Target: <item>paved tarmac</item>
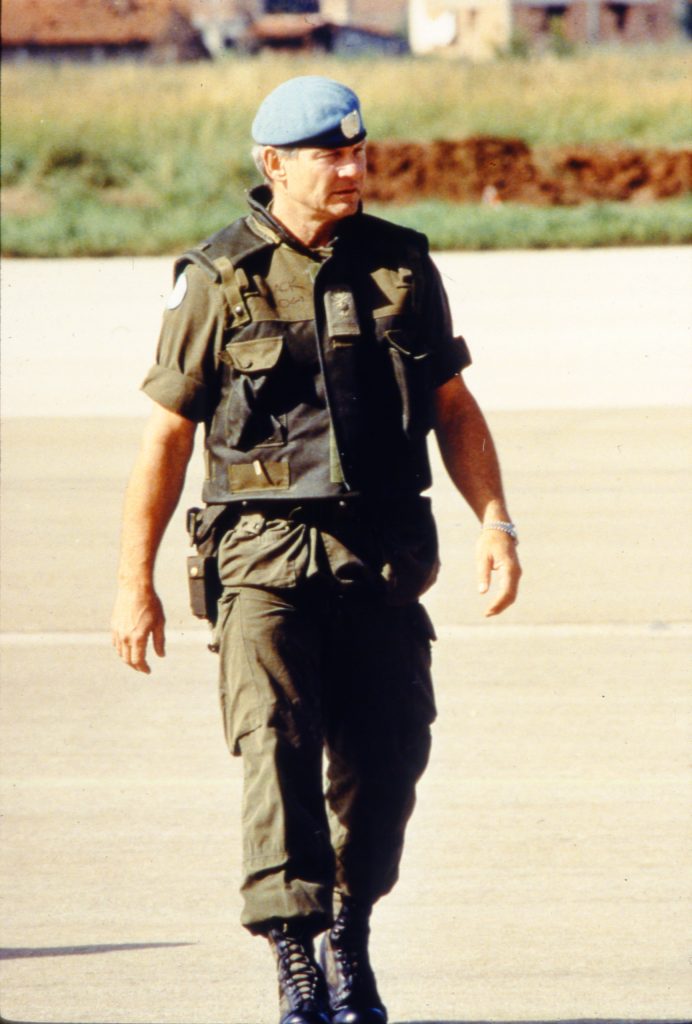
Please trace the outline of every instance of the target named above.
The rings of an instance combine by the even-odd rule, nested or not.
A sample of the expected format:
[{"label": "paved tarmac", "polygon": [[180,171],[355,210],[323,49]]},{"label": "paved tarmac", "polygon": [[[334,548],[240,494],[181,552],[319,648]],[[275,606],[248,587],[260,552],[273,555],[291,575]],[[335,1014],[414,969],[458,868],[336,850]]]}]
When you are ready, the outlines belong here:
[{"label": "paved tarmac", "polygon": [[[610,405],[576,389],[555,394],[564,364],[548,360],[542,394],[535,378],[513,412],[498,390],[486,405],[502,458],[525,569],[520,603],[500,619],[485,623],[473,580],[472,552],[477,526],[435,463],[434,496],[443,548],[443,574],[426,602],[439,630],[434,662],[439,709],[433,756],[411,826],[400,884],[375,910],[373,953],[393,1024],[470,1024],[491,1021],[672,1021],[692,1017],[692,960],[690,956],[691,708],[688,667],[692,629],[692,548],[689,542],[692,416],[647,373],[660,351],[674,398],[684,382],[684,299],[680,290],[667,316],[658,296],[596,362],[629,366],[609,379]],[[44,264],[48,281],[61,274],[62,309],[52,311],[57,350],[74,360],[92,338],[96,352],[83,375],[45,375],[43,417],[13,418],[21,406],[22,374],[4,378],[0,733],[3,813],[0,1007],[5,1020],[78,1024],[276,1024],[275,980],[268,950],[238,927],[240,765],[224,749],[215,689],[215,659],[205,650],[206,634],[186,613],[183,516],[179,513],[162,548],[157,579],[169,616],[169,651],[147,679],[120,666],[105,635],[113,593],[120,503],[142,416],[114,400],[98,413],[88,382],[126,372],[112,349],[113,373],[90,317],[82,322],[69,311],[94,265]],[[522,315],[498,311],[488,295],[485,312],[494,331],[504,316],[523,346],[519,353],[506,340],[492,358],[520,374],[537,311],[518,300]],[[690,252],[665,250],[629,264],[636,280],[679,282],[674,269]],[[589,323],[590,294],[574,278],[578,254],[565,254],[575,305],[566,332]],[[42,365],[46,346],[21,321],[26,362]],[[6,265],[2,285],[18,296],[28,263]],[[464,257],[464,275],[480,282],[494,261]],[[531,276],[531,254],[515,255],[514,284]],[[102,320],[111,324],[120,291],[99,298]],[[145,302],[139,292],[128,301],[126,337]],[[196,502],[200,472],[192,470],[182,505]],[[644,334],[659,315],[662,319],[646,360]],[[139,364],[126,344],[123,360],[136,380]],[[555,253],[551,281],[568,280]],[[608,309],[629,309],[621,288]],[[9,325],[18,352],[16,302]],[[591,272],[603,284],[600,252]],[[482,333],[483,311],[478,304],[475,330]],[[605,328],[592,309],[593,334]],[[34,303],[38,322],[47,303]],[[592,335],[583,344],[596,357]]]},{"label": "paved tarmac", "polygon": [[[676,406],[688,403],[692,381],[691,310],[689,282],[692,275],[692,247],[434,254],[449,293],[456,326],[466,337],[475,360],[467,378],[485,409],[541,409]],[[5,261],[1,278],[3,352],[2,415],[91,416],[147,415],[148,402],[135,388],[149,367],[165,298],[171,289],[171,258]]]}]

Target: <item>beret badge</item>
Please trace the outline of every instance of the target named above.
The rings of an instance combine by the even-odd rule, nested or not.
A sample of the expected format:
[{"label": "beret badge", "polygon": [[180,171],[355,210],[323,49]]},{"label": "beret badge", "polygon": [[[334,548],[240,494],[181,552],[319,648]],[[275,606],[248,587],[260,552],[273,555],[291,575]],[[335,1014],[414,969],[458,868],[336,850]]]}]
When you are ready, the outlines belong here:
[{"label": "beret badge", "polygon": [[360,114],[358,109],[354,109],[341,119],[340,125],[341,130],[345,138],[350,140],[360,134],[362,130]]}]

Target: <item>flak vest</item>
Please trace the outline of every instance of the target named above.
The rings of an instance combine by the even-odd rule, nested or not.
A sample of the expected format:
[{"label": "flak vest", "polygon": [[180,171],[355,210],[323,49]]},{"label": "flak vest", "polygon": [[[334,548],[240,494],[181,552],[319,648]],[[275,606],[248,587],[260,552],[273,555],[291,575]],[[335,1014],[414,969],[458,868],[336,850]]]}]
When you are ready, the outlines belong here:
[{"label": "flak vest", "polygon": [[431,426],[430,358],[419,295],[427,241],[422,235],[361,213],[347,222],[326,258],[320,260],[294,240],[281,239],[278,226],[255,201],[255,213],[230,225],[177,260],[176,277],[191,262],[205,270],[224,298],[225,317],[224,346],[218,360],[218,403],[206,427],[204,500],[209,506],[244,501],[333,499],[354,495],[385,504],[419,494],[432,484],[425,437]]}]

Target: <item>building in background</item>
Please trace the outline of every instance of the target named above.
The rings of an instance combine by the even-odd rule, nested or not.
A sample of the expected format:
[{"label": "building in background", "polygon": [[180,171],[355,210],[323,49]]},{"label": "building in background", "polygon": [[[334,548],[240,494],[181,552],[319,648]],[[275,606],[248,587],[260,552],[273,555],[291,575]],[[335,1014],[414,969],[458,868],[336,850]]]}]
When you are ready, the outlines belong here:
[{"label": "building in background", "polygon": [[409,51],[406,37],[407,15],[407,0],[294,0],[188,0],[192,21],[202,32],[206,45],[215,55],[229,48],[253,53],[265,49],[289,51],[319,51],[338,54],[346,54],[372,50],[385,55],[395,55]]},{"label": "building in background", "polygon": [[371,50],[392,56],[406,51],[407,0],[234,0],[2,0],[2,46],[4,59],[69,59],[95,61],[117,58],[131,59],[182,60],[217,57],[229,50],[252,53],[267,48],[295,51],[315,50],[343,54]]},{"label": "building in background", "polygon": [[419,0],[1,0],[3,57],[8,60],[32,58],[93,60],[114,59],[186,60],[221,56],[229,51],[254,53],[264,49],[352,54],[369,50],[381,55],[396,55],[411,50],[418,54],[441,53],[473,60],[485,60],[519,45],[539,49],[548,43],[581,44],[592,43],[661,41],[692,28],[689,0],[624,0],[618,3],[601,0]]},{"label": "building in background", "polygon": [[184,60],[208,58],[210,54],[204,43],[201,32],[193,24],[188,3],[177,3],[171,0],[38,0],[3,0],[1,11],[2,51],[3,59],[42,58],[52,60],[69,59],[87,61],[98,61],[117,58],[129,59]]},{"label": "building in background", "polygon": [[685,10],[685,0],[627,0],[623,2],[604,2],[600,0],[566,0],[560,3],[555,0],[409,0],[409,41],[413,53],[424,54],[438,52],[479,60],[491,58],[521,40],[531,47],[556,38],[567,44],[661,41],[680,34]]},{"label": "building in background", "polygon": [[320,0],[320,12],[324,18],[342,25],[357,25],[395,36],[406,38],[408,29],[408,0]]}]

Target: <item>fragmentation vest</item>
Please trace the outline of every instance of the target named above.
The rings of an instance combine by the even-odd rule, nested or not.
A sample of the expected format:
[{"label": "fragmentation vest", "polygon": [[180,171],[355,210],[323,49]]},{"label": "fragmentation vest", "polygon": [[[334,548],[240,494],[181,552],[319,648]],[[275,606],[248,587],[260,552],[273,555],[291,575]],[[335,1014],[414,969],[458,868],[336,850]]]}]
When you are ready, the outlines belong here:
[{"label": "fragmentation vest", "polygon": [[206,477],[203,496],[208,505],[242,500],[309,500],[359,495],[375,501],[396,501],[418,494],[432,484],[425,437],[431,426],[430,362],[421,299],[427,243],[423,236],[362,213],[348,220],[325,260],[278,233],[281,229],[255,200],[256,214],[237,221],[182,257],[175,266],[178,274],[191,262],[207,271],[211,286],[222,289],[226,317],[225,340],[218,367],[218,403],[206,426]]}]

